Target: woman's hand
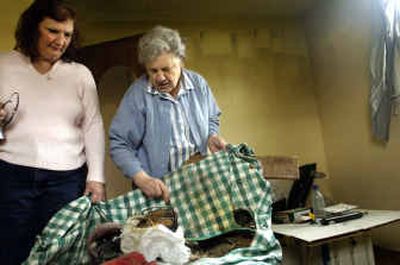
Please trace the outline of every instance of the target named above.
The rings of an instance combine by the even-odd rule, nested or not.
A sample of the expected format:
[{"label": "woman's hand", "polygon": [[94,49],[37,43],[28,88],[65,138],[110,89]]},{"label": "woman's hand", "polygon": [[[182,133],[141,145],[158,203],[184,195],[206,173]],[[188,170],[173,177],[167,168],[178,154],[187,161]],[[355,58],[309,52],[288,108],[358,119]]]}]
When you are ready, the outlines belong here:
[{"label": "woman's hand", "polygon": [[211,135],[208,139],[208,147],[212,153],[214,153],[218,151],[226,149],[225,148],[226,144],[225,140],[221,137],[215,134],[216,135]]},{"label": "woman's hand", "polygon": [[104,201],[106,198],[105,186],[104,183],[99,182],[95,181],[87,181],[85,190],[84,195],[89,195],[87,194],[91,193],[91,199],[93,203],[101,201]]},{"label": "woman's hand", "polygon": [[135,185],[149,198],[158,198],[162,197],[165,202],[169,203],[170,198],[169,197],[169,191],[165,184],[159,179],[149,176],[146,172],[142,171],[140,171],[132,178]]}]

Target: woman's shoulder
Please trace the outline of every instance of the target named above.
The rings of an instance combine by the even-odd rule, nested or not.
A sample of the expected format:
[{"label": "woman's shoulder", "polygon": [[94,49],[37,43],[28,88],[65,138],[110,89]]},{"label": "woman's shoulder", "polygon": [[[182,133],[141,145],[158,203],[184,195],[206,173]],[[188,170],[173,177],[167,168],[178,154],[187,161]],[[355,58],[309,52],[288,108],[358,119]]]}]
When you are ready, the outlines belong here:
[{"label": "woman's shoulder", "polygon": [[3,68],[8,66],[10,61],[10,57],[9,53],[1,52],[0,53],[0,69],[5,69]]},{"label": "woman's shoulder", "polygon": [[195,71],[187,69],[183,69],[183,74],[185,79],[186,78],[190,80],[195,84],[193,85],[202,85],[207,84],[207,82],[205,78],[199,73]]},{"label": "woman's shoulder", "polygon": [[126,92],[126,96],[132,97],[135,98],[142,97],[146,95],[146,90],[148,82],[147,81],[146,77],[143,75],[138,78],[131,83]]},{"label": "woman's shoulder", "polygon": [[4,52],[0,52],[0,71],[4,74],[10,74],[22,71],[28,67],[31,63],[29,58],[21,53],[17,51],[13,50],[13,51]]},{"label": "woman's shoulder", "polygon": [[90,69],[85,65],[81,63],[75,61],[69,62],[61,61],[61,63],[63,66],[64,67],[71,68],[69,69],[74,70],[78,72],[87,73],[91,73]]},{"label": "woman's shoulder", "polygon": [[184,69],[183,72],[184,81],[186,86],[194,88],[194,91],[196,91],[196,93],[200,93],[205,94],[203,93],[208,93],[209,88],[208,83],[204,77],[200,74],[194,71],[186,69]]},{"label": "woman's shoulder", "polygon": [[204,79],[202,75],[199,73],[195,71],[190,69],[184,68],[183,70],[183,74],[191,78],[200,79]]},{"label": "woman's shoulder", "polygon": [[0,52],[0,62],[2,62],[6,60],[9,60],[10,56],[10,52]]},{"label": "woman's shoulder", "polygon": [[70,76],[74,76],[75,79],[80,80],[91,80],[95,79],[91,71],[88,67],[81,63],[77,62],[70,62],[60,61],[57,66],[57,68],[62,70],[61,71],[65,74],[64,75]]},{"label": "woman's shoulder", "polygon": [[28,57],[25,56],[21,53],[17,51],[13,50],[12,51],[4,52],[0,52],[0,63],[3,64],[14,64],[18,62],[28,62],[30,61]]}]

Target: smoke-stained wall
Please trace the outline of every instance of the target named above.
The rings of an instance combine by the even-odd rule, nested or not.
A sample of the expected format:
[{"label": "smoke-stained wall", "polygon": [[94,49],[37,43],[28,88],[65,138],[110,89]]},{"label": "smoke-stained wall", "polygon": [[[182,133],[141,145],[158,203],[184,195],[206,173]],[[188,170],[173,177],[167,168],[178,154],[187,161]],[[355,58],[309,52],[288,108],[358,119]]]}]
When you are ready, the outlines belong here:
[{"label": "smoke-stained wall", "polygon": [[[321,171],[327,172],[322,135],[315,97],[313,91],[313,81],[310,68],[308,50],[302,20],[287,20],[262,22],[245,25],[220,24],[216,27],[211,24],[193,25],[180,25],[174,24],[166,25],[179,29],[187,44],[187,52],[186,67],[198,72],[206,78],[223,113],[221,120],[221,132],[228,142],[235,144],[244,142],[250,145],[260,155],[279,155],[298,156],[301,164],[316,162]],[[128,87],[121,86],[121,77],[108,75],[107,86],[100,85],[100,94],[109,95],[101,97],[106,129],[118,103],[110,94],[122,95]],[[129,187],[126,183],[122,185],[115,183],[123,177],[108,158],[107,161],[108,177],[115,187]],[[112,197],[124,189],[115,190],[111,187],[108,192]],[[145,24],[142,29],[136,29],[135,34],[145,31],[152,26]],[[102,31],[113,35],[112,30],[103,27]],[[322,180],[322,186],[326,186],[327,180]],[[108,34],[104,34],[104,39],[108,40]],[[329,189],[325,187],[325,192],[329,194]]]},{"label": "smoke-stained wall", "polygon": [[[309,38],[311,60],[321,121],[326,153],[331,179],[331,192],[336,200],[355,204],[368,209],[377,209],[400,210],[398,186],[400,186],[400,163],[398,162],[400,146],[400,121],[399,116],[393,116],[390,131],[391,137],[387,145],[378,142],[373,139],[371,131],[369,104],[369,59],[371,46],[378,31],[378,1],[372,0],[348,1],[342,0],[325,1],[309,16],[307,34]],[[374,242],[389,248],[400,250],[400,229],[398,224],[375,230]]]}]

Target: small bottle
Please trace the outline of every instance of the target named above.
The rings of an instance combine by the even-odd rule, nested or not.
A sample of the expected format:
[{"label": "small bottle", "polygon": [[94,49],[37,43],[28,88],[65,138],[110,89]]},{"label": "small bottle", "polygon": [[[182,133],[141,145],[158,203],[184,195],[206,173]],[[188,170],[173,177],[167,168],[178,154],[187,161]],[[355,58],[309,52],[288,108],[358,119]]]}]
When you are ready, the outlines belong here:
[{"label": "small bottle", "polygon": [[317,219],[320,218],[324,218],[325,216],[325,210],[324,212],[325,205],[325,201],[323,196],[319,189],[318,185],[314,184],[313,183],[312,190],[312,199],[311,197],[312,209],[314,214]]}]

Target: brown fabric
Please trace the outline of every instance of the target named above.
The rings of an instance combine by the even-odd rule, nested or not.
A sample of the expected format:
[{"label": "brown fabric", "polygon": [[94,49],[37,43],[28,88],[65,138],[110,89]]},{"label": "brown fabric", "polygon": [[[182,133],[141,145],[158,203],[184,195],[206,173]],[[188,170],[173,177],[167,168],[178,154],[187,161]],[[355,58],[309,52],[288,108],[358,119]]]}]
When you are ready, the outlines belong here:
[{"label": "brown fabric", "polygon": [[190,157],[184,164],[185,165],[187,165],[198,162],[199,161],[200,161],[206,157],[207,156],[204,156],[199,153],[196,153]]},{"label": "brown fabric", "polygon": [[240,248],[249,247],[254,237],[254,232],[247,230],[240,231],[234,231],[209,239],[203,241],[191,242],[187,242],[187,245],[191,248],[192,254],[190,260],[194,261],[198,259],[203,258],[221,257],[225,255],[229,252],[236,248]]}]

